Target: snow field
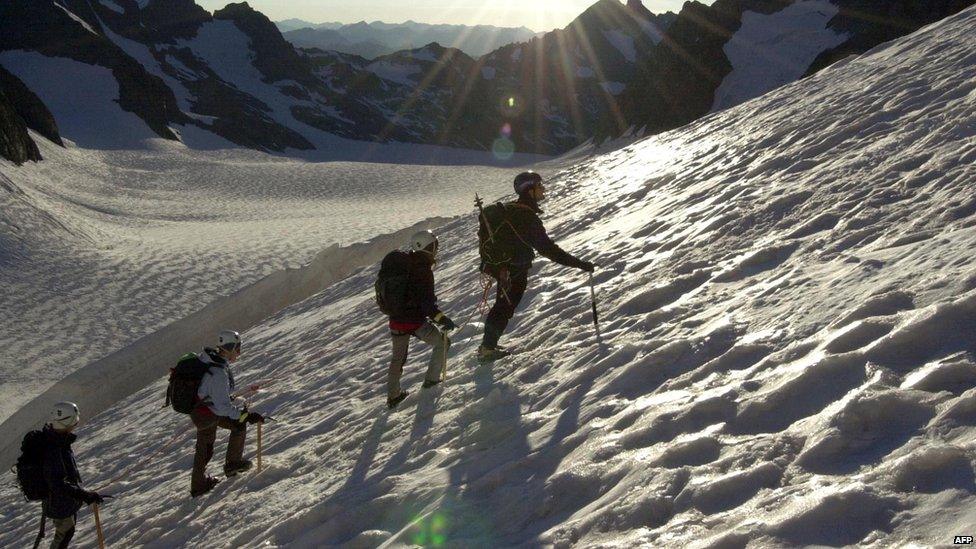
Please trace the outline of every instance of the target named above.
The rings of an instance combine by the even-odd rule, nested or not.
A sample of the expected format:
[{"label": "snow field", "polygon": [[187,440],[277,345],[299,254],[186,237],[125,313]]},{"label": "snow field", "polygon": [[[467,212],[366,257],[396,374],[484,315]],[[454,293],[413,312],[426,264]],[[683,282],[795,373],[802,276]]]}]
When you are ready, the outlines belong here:
[{"label": "snow field", "polygon": [[[927,546],[946,544],[975,524],[976,289],[971,251],[976,243],[976,209],[972,205],[976,135],[976,52],[971,39],[976,9],[970,10],[830,70],[689,126],[564,169],[553,176],[546,224],[561,245],[596,263],[604,339],[597,342],[590,323],[587,279],[579,273],[540,261],[507,337],[523,352],[487,367],[473,360],[481,326],[470,323],[454,338],[448,382],[430,390],[419,389],[428,350],[416,342],[403,384],[412,393],[393,414],[383,408],[389,337],[370,295],[376,267],[366,268],[247,330],[245,359],[236,367],[240,385],[274,381],[251,398],[251,408],[279,419],[264,430],[267,470],[223,483],[201,501],[187,498],[192,445],[188,437],[150,466],[142,459],[189,427],[186,419],[157,413],[163,381],[144,388],[82,427],[77,446],[89,485],[99,487],[126,471],[110,488],[120,499],[102,511],[110,546],[359,547],[439,544],[448,547],[546,546],[655,547]],[[444,311],[463,323],[477,308],[475,218],[469,214],[441,227],[442,261],[435,274]],[[37,524],[9,487],[4,489],[0,543],[24,545]],[[89,518],[83,517],[79,542],[93,542]]]},{"label": "snow field", "polygon": [[831,20],[840,9],[829,0],[800,0],[775,13],[768,15],[748,11],[743,14],[741,27],[732,37],[723,49],[733,68],[716,91],[712,111],[719,111],[744,102],[802,77],[819,54],[844,42],[848,37],[827,27]]},{"label": "snow field", "polygon": [[[355,151],[337,152],[338,160],[314,162],[273,157],[250,151],[193,152],[181,145],[151,141],[154,150],[91,151],[77,148],[62,149],[39,139],[46,161],[17,168],[0,164],[7,182],[1,189],[0,282],[0,335],[1,419],[6,420],[21,406],[77,369],[105,357],[235,291],[283,269],[300,267],[330,245],[347,245],[397,230],[432,216],[452,216],[470,210],[475,191],[490,197],[508,192],[513,167],[499,167],[488,154],[481,154],[482,165],[438,166],[405,163],[397,165],[353,160]],[[421,163],[434,148],[360,145],[359,155],[394,159],[412,154]],[[474,160],[468,152],[459,152],[459,163]],[[106,395],[109,404],[127,393]],[[277,309],[264,309],[255,322]],[[292,295],[299,300],[311,294]]]}]

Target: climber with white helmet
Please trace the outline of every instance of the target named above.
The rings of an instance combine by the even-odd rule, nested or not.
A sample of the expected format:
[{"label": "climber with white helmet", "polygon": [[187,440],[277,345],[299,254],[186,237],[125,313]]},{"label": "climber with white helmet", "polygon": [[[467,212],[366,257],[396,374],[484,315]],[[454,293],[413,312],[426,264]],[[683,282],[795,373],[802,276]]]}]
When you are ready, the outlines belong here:
[{"label": "climber with white helmet", "polygon": [[230,431],[224,467],[224,473],[228,478],[251,468],[251,462],[243,458],[247,424],[264,423],[264,416],[235,406],[231,395],[234,389],[234,377],[229,365],[238,360],[241,354],[241,340],[238,332],[225,330],[219,333],[216,348],[207,348],[196,356],[196,360],[182,358],[177,368],[183,367],[192,362],[189,367],[198,366],[202,374],[199,378],[196,393],[197,399],[189,415],[197,430],[195,454],[191,479],[191,496],[196,497],[209,492],[218,482],[218,478],[206,476],[206,468],[213,455],[218,427]]},{"label": "climber with white helmet", "polygon": [[[55,534],[50,547],[54,549],[64,549],[68,546],[74,534],[78,511],[85,505],[101,504],[110,496],[83,489],[82,481],[71,446],[77,437],[73,432],[80,422],[80,415],[77,405],[71,402],[59,402],[52,409],[49,421],[42,430],[28,433],[22,446],[23,454],[18,461],[18,478],[23,488],[31,486],[42,503],[42,523],[35,548],[44,536],[44,519],[51,518],[55,528]],[[31,459],[36,459],[36,466],[32,467]],[[29,500],[31,495],[25,490]]]}]

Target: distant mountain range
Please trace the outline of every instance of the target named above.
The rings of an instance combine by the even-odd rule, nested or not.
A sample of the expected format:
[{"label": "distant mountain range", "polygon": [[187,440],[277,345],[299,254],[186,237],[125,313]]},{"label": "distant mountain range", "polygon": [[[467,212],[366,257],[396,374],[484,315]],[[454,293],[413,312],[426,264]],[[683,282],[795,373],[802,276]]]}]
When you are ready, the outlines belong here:
[{"label": "distant mountain range", "polygon": [[292,18],[287,20],[279,21],[275,23],[279,30],[283,33],[290,31],[304,28],[319,29],[338,29],[346,24],[335,22],[314,23],[299,19]]},{"label": "distant mountain range", "polygon": [[478,57],[511,43],[527,41],[540,34],[524,27],[516,28],[503,28],[491,26],[437,25],[418,23],[411,21],[400,24],[390,24],[379,22],[368,23],[364,22],[337,26],[333,22],[296,28],[291,28],[298,20],[289,21],[276,23],[286,39],[297,47],[313,48],[357,55],[369,59],[403,50],[414,49],[433,43],[448,47],[456,48],[473,57]]},{"label": "distant mountain range", "polygon": [[0,5],[0,97],[0,156],[20,162],[40,157],[27,129],[54,141],[64,137],[86,147],[136,147],[148,135],[182,141],[192,147],[233,145],[280,152],[326,148],[336,136],[359,140],[412,142],[494,150],[502,157],[512,151],[557,154],[592,138],[665,131],[750,99],[972,5],[976,0],[718,0],[710,6],[687,1],[679,14],[652,15],[638,0],[599,0],[565,28],[498,48],[476,59],[462,50],[433,43],[372,58],[318,48],[295,48],[272,21],[245,3],[232,4],[211,14],[190,0],[4,0]]}]

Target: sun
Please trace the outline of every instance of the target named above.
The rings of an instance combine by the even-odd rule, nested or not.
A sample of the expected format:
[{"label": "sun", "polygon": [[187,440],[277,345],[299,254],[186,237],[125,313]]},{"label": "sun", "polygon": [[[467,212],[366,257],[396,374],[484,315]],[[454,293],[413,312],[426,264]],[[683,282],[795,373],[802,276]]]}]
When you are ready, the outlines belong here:
[{"label": "sun", "polygon": [[452,19],[464,18],[472,24],[486,24],[502,27],[526,27],[538,32],[544,32],[564,27],[589,4],[573,0],[497,0],[479,3],[475,10],[470,9],[476,4],[468,0],[455,0],[444,6],[443,14]]},{"label": "sun", "polygon": [[537,0],[530,2],[510,2],[519,9],[528,11],[531,20],[526,22],[525,26],[533,29],[542,31],[565,27],[568,23],[578,12],[576,3],[563,0]]}]

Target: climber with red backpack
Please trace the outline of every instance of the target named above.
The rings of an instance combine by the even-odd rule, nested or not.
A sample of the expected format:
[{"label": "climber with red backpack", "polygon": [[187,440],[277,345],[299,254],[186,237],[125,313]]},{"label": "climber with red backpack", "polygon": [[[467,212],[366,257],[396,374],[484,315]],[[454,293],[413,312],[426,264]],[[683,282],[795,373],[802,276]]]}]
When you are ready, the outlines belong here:
[{"label": "climber with red backpack", "polygon": [[436,263],[439,243],[435,235],[427,229],[412,235],[409,251],[393,250],[383,260],[375,285],[376,301],[381,311],[390,318],[389,325],[393,347],[387,385],[387,403],[389,409],[393,409],[409,394],[400,387],[402,371],[407,359],[411,335],[431,345],[433,350],[422,387],[429,388],[443,382],[448,352],[451,343],[448,332],[457,328],[454,322],[437,307],[432,268]]}]

